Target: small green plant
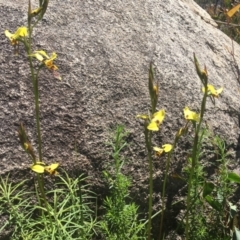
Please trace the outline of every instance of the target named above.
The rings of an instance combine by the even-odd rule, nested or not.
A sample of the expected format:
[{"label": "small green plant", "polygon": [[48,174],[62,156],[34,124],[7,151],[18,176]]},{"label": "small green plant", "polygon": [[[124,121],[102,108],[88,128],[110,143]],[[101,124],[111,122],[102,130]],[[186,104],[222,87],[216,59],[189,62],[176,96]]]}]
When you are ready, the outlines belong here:
[{"label": "small green plant", "polygon": [[110,193],[106,198],[104,202],[105,213],[101,222],[101,230],[103,234],[103,239],[116,240],[130,240],[145,239],[145,237],[142,237],[144,230],[144,226],[143,222],[138,220],[138,208],[135,204],[131,202],[129,195],[129,188],[131,185],[130,179],[122,173],[122,168],[124,164],[124,159],[120,155],[121,150],[127,145],[124,139],[127,135],[127,132],[125,132],[123,126],[119,125],[116,130],[113,140],[108,144],[112,147],[113,152],[112,154],[113,162],[112,167],[108,166],[104,173],[104,177],[108,184]]},{"label": "small green plant", "polygon": [[[204,169],[206,168],[205,158],[203,156],[203,146],[208,138],[208,134],[207,129],[202,128],[199,133],[198,146],[197,145],[196,158],[197,159],[192,180],[192,187],[190,190],[191,203],[189,213],[189,239],[209,239],[209,232],[208,217],[206,213],[206,204],[204,200],[204,197],[212,186],[211,182],[207,181],[207,174]],[[192,162],[190,157],[188,163],[184,170],[184,171],[188,177],[191,173],[192,167]],[[201,161],[202,158],[204,159]]]},{"label": "small green plant", "polygon": [[31,198],[29,197],[31,193],[27,191],[25,185],[26,180],[20,183],[16,184],[9,182],[9,176],[7,176],[5,180],[1,178],[0,181],[0,215],[6,219],[0,227],[0,233],[7,232],[12,232],[12,236],[17,236],[21,230],[23,224],[28,224],[27,217],[33,213],[33,209],[31,207]]},{"label": "small green plant", "polygon": [[214,148],[213,154],[217,160],[211,164],[215,169],[215,173],[212,178],[212,182],[205,182],[203,190],[203,200],[211,207],[212,211],[208,213],[207,217],[211,220],[212,224],[208,228],[208,232],[209,236],[213,239],[240,239],[238,235],[239,233],[238,227],[239,227],[237,218],[238,212],[236,205],[232,204],[231,200],[236,190],[236,183],[240,183],[239,181],[240,177],[235,173],[229,172],[229,162],[228,157],[229,153],[227,152],[224,140],[218,136],[212,137],[211,142]]},{"label": "small green plant", "polygon": [[[227,158],[228,154],[225,147],[225,142],[218,136],[214,137],[208,128],[200,130],[197,155],[198,160],[195,169],[194,176],[192,179],[192,188],[190,193],[191,199],[191,203],[189,213],[189,239],[203,240],[207,239],[216,240],[225,239],[223,240],[237,239],[238,229],[237,217],[238,213],[236,206],[231,203],[230,200],[236,189],[235,183],[240,183],[240,177],[236,174],[230,172],[228,168],[229,162]],[[189,164],[183,169],[186,172],[189,176],[192,164],[190,159]],[[212,162],[205,162],[205,155],[213,155]],[[210,176],[208,173],[209,169],[215,173]],[[207,151],[204,146],[212,149]]]},{"label": "small green plant", "polygon": [[[18,184],[14,185],[6,180],[1,179],[0,188],[0,216],[6,216],[8,220],[6,222],[1,228],[1,232],[5,230],[12,231],[11,240],[32,239],[40,240],[45,239],[59,240],[84,239],[91,239],[96,234],[94,229],[97,228],[97,223],[90,205],[94,203],[94,194],[87,190],[87,186],[82,183],[86,180],[81,176],[75,179],[70,178],[66,172],[64,177],[58,176],[59,180],[54,189],[46,192],[46,196],[49,200],[48,210],[46,207],[39,205],[37,200],[33,198],[34,194],[27,191],[25,181]],[[44,214],[50,212],[50,214]]]}]

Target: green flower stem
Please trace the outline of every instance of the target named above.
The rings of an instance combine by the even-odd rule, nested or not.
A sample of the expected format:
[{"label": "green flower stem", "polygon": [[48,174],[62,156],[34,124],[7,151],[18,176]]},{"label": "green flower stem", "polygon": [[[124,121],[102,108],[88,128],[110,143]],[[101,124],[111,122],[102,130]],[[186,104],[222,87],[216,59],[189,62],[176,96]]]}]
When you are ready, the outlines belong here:
[{"label": "green flower stem", "polygon": [[38,78],[36,78],[35,81],[34,92],[35,92],[34,96],[35,94],[35,105],[36,119],[37,127],[38,143],[39,159],[40,162],[42,162],[42,141],[41,136],[40,119],[39,103],[39,99],[38,82]]},{"label": "green flower stem", "polygon": [[42,142],[41,135],[40,120],[39,101],[38,81],[38,75],[39,74],[35,75],[33,64],[32,62],[32,58],[30,55],[32,54],[31,47],[31,42],[32,36],[31,38],[32,32],[32,28],[29,23],[28,27],[29,31],[29,36],[28,41],[25,41],[24,43],[26,51],[28,55],[29,64],[30,66],[31,76],[33,87],[34,96],[35,102],[35,111],[36,119],[37,131],[38,145],[39,161],[43,162],[42,161]]},{"label": "green flower stem", "polygon": [[[202,102],[201,106],[200,119],[195,132],[194,142],[192,154],[192,164],[190,173],[190,177],[188,183],[187,205],[186,222],[185,232],[186,236],[186,240],[190,239],[189,238],[189,214],[191,203],[191,195],[192,181],[195,170],[195,168],[197,164],[198,159],[197,158],[198,138],[202,123],[206,105],[207,95],[207,91],[205,91]],[[207,90],[207,83],[206,81],[204,88],[205,86],[205,90]]]},{"label": "green flower stem", "polygon": [[166,186],[167,178],[169,170],[171,159],[173,151],[174,150],[176,145],[179,138],[180,137],[176,136],[174,142],[173,146],[171,150],[168,154],[168,156],[166,164],[166,169],[164,179],[162,191],[162,210],[160,224],[160,229],[159,240],[163,239],[163,222],[164,218],[165,202],[165,198]]},{"label": "green flower stem", "polygon": [[[39,161],[42,162],[42,153],[41,148],[42,150],[41,143],[41,134],[40,127],[39,108],[39,97],[38,84],[38,80],[37,75],[35,75],[31,57],[29,56],[29,62],[31,71],[32,81],[34,89],[35,104],[36,120],[37,124],[38,142],[39,157]],[[38,183],[43,201],[44,201],[44,204],[50,216],[50,212],[46,198],[45,192],[44,189],[44,183],[42,174],[37,174]],[[26,51],[27,50],[28,55],[32,54],[31,53],[29,45],[25,44],[27,45]],[[36,163],[36,159],[34,163],[35,165]],[[50,217],[50,219],[52,225],[52,221]],[[39,74],[39,71],[38,72]]]},{"label": "green flower stem", "polygon": [[[42,144],[41,135],[40,120],[39,101],[38,81],[38,76],[40,68],[38,69],[37,74],[35,74],[31,56],[30,56],[32,52],[31,49],[31,39],[32,30],[30,23],[31,25],[30,21],[28,25],[29,32],[29,36],[28,41],[25,39],[24,44],[26,51],[28,55],[28,59],[30,67],[32,83],[33,85],[33,89],[35,101],[35,107],[36,121],[37,127],[38,145],[39,159],[38,161],[42,162]],[[44,183],[42,174],[37,173],[37,177],[38,183],[40,190],[42,198],[40,202],[41,205],[43,200],[45,206],[49,214],[50,218],[51,225],[53,226],[52,223],[51,215],[49,207],[47,201],[44,189]],[[36,163],[36,159],[33,159],[34,163],[35,165]]]},{"label": "green flower stem", "polygon": [[149,194],[148,219],[148,223],[147,230],[148,240],[151,240],[151,236],[152,218],[152,204],[153,186],[153,175],[152,158],[152,132],[147,129],[147,121],[145,124],[144,136],[145,134],[145,142],[147,149],[148,160],[149,168]]},{"label": "green flower stem", "polygon": [[46,197],[44,189],[43,178],[42,174],[37,173],[38,182],[42,198],[45,206],[49,215],[50,223],[51,223],[51,227],[53,228],[52,217],[49,207]]}]

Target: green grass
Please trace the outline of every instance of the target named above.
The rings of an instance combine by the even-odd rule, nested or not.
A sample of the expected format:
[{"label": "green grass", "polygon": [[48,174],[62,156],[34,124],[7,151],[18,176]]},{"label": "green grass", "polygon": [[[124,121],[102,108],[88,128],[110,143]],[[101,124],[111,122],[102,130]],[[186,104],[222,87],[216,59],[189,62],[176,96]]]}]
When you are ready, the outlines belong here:
[{"label": "green grass", "polygon": [[56,188],[50,191],[46,191],[46,195],[48,200],[48,210],[43,206],[39,205],[37,200],[32,197],[37,195],[33,192],[27,192],[27,186],[24,186],[24,181],[19,184],[13,185],[6,180],[1,179],[0,192],[0,203],[1,207],[0,211],[0,215],[8,215],[8,220],[3,229],[8,229],[12,230],[11,239],[40,239],[87,239],[91,239],[94,234],[97,227],[96,217],[90,208],[89,204],[93,202],[94,195],[88,191],[85,185],[83,185],[84,179],[81,175],[76,179],[71,179],[65,172],[63,176],[59,176],[58,181],[55,185]]}]

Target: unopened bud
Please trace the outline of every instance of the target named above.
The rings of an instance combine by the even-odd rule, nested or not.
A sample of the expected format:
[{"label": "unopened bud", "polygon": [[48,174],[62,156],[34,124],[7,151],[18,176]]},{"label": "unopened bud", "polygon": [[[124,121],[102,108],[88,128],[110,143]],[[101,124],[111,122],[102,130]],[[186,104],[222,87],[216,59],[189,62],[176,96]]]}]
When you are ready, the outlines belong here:
[{"label": "unopened bud", "polygon": [[207,85],[208,81],[208,74],[207,69],[205,64],[204,70],[202,72],[202,80],[204,85]]},{"label": "unopened bud", "polygon": [[158,96],[159,90],[158,85],[154,85],[153,88],[153,90],[156,96]]},{"label": "unopened bud", "polygon": [[31,18],[37,16],[40,12],[41,14],[41,12],[43,8],[41,7],[38,8],[30,12],[30,16]]},{"label": "unopened bud", "polygon": [[204,70],[201,70],[197,59],[195,55],[195,52],[194,54],[194,62],[196,69],[196,71],[198,75],[204,86],[207,85],[208,81],[208,75],[206,66],[205,65]]},{"label": "unopened bud", "polygon": [[24,149],[27,150],[28,150],[29,146],[27,143],[24,143]]},{"label": "unopened bud", "polygon": [[188,132],[188,128],[186,125],[184,128],[180,128],[177,133],[176,135],[178,138],[184,135]]}]

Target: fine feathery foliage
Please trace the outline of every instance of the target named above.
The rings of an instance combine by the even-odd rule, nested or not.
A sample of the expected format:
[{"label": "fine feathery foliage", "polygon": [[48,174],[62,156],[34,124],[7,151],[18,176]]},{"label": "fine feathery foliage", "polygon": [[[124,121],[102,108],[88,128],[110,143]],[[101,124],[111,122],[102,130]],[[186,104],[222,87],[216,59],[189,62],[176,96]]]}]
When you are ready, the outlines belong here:
[{"label": "fine feathery foliage", "polygon": [[143,232],[144,232],[144,225],[142,221],[139,221],[137,212],[138,208],[135,203],[132,202],[129,196],[129,187],[131,186],[131,182],[129,178],[122,173],[122,169],[124,164],[124,160],[125,159],[121,158],[120,151],[127,145],[123,138],[128,134],[124,130],[123,126],[119,125],[117,128],[113,138],[108,144],[112,147],[112,154],[111,154],[113,161],[112,165],[107,165],[107,168],[104,172],[104,177],[106,180],[110,190],[109,196],[107,196],[104,202],[104,207],[106,212],[103,217],[103,219],[100,223],[101,228],[103,235],[102,239],[117,240],[123,240],[127,239],[131,240],[140,239],[145,239]]}]

